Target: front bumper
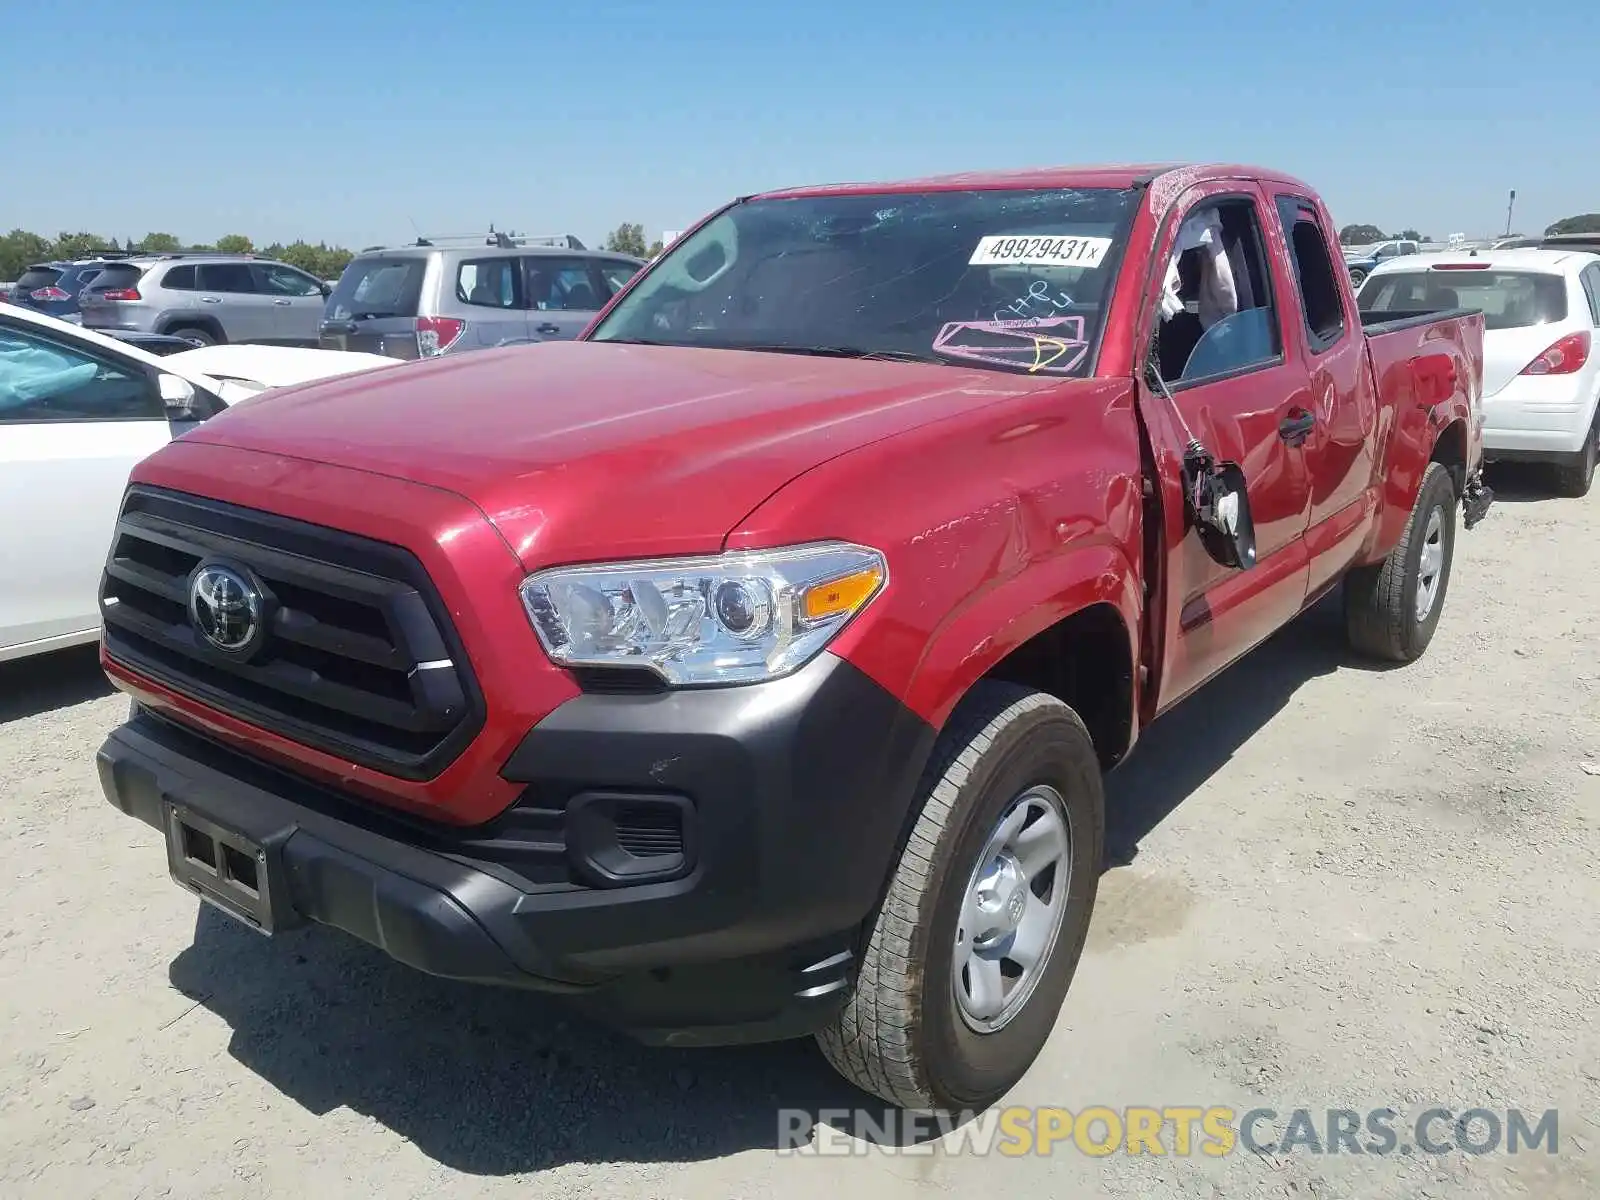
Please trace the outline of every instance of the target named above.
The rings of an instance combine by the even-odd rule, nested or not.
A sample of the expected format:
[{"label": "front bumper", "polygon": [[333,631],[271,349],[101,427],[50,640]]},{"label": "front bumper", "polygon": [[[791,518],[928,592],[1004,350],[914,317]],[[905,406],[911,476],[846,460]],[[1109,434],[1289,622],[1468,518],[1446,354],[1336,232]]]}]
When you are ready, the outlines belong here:
[{"label": "front bumper", "polygon": [[[197,827],[222,829],[260,851],[278,928],[309,921],[342,929],[414,968],[442,977],[560,992],[645,1040],[682,1044],[761,1040],[809,1032],[824,1022],[846,995],[861,924],[872,914],[907,828],[916,786],[933,739],[933,730],[850,664],[825,654],[788,679],[753,686],[640,694],[584,694],[562,705],[532,729],[500,773],[524,786],[524,801],[487,826],[452,830],[383,810],[255,761],[143,710],[107,738],[97,759],[104,792],[115,806],[165,832],[176,814]],[[670,798],[686,812],[682,870],[655,881],[628,883],[615,855],[591,855],[577,814],[595,797]]]}]

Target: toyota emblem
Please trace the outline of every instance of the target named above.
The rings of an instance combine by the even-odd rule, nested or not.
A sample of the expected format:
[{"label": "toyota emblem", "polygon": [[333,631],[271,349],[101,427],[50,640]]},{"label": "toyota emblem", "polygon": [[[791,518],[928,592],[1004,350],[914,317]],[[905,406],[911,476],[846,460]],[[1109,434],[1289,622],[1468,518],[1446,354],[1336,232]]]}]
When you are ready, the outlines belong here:
[{"label": "toyota emblem", "polygon": [[262,591],[244,574],[223,564],[204,564],[194,573],[189,586],[188,611],[193,626],[211,647],[231,655],[247,654],[259,644],[264,631]]}]

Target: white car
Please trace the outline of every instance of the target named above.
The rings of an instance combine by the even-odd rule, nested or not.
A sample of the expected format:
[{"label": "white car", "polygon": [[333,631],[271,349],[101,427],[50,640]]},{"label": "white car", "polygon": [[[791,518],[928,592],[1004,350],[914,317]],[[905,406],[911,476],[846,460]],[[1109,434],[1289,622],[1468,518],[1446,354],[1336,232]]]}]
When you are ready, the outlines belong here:
[{"label": "white car", "polygon": [[192,425],[266,389],[359,370],[405,368],[395,360],[367,354],[243,345],[217,347],[159,357],[122,341],[9,304],[0,304],[0,661],[92,641],[99,636],[98,584],[129,472],[135,464]]},{"label": "white car", "polygon": [[1483,311],[1485,320],[1483,407],[1485,452],[1487,459],[1540,462],[1553,466],[1558,491],[1572,497],[1588,493],[1600,458],[1600,255],[1575,251],[1519,248],[1506,250],[1416,255],[1379,264],[1360,289],[1360,309],[1375,316],[1458,307]]}]

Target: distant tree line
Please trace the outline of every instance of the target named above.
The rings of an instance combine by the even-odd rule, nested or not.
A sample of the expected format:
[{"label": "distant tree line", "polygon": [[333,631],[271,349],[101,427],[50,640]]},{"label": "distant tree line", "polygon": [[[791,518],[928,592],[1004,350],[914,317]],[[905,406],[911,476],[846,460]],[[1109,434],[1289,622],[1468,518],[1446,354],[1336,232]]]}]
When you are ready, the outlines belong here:
[{"label": "distant tree line", "polygon": [[148,232],[143,238],[119,240],[85,232],[61,232],[54,240],[18,228],[0,237],[0,280],[16,280],[28,266],[41,261],[82,259],[104,252],[166,253],[182,250],[214,250],[232,253],[251,253],[288,263],[323,279],[337,279],[353,256],[350,250],[320,242],[314,244],[299,240],[287,245],[277,242],[258,248],[248,236],[230,233],[211,244],[187,245],[172,233]]},{"label": "distant tree line", "polygon": [[1387,234],[1379,227],[1369,224],[1350,224],[1340,229],[1339,240],[1343,245],[1364,245],[1391,239],[1422,241],[1433,240],[1422,235],[1414,229],[1407,229],[1395,234]]},{"label": "distant tree line", "polygon": [[663,245],[659,239],[647,244],[642,224],[624,223],[608,235],[604,247],[608,251],[632,255],[639,258],[652,259],[661,253]]},{"label": "distant tree line", "polygon": [[[1364,245],[1392,239],[1424,241],[1432,241],[1411,228],[1398,233],[1386,234],[1380,227],[1369,224],[1352,224],[1342,228],[1338,237],[1343,245]],[[1565,233],[1587,233],[1600,232],[1600,213],[1588,213],[1563,218],[1544,228],[1544,236]]]},{"label": "distant tree line", "polygon": [[1587,213],[1561,219],[1546,228],[1544,232],[1546,236],[1569,233],[1591,233],[1600,232],[1600,213]]}]

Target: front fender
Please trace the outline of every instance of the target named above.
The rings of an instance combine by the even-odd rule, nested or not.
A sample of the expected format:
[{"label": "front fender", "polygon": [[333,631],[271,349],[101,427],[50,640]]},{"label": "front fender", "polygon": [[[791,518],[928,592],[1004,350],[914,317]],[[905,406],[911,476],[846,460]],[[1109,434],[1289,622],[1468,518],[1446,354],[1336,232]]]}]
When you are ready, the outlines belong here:
[{"label": "front fender", "polygon": [[933,726],[940,729],[965,693],[1009,654],[1054,624],[1097,603],[1115,607],[1127,638],[1130,661],[1137,663],[1140,657],[1135,633],[1143,616],[1138,572],[1114,540],[1082,542],[1009,578],[999,580],[952,613],[931,639],[912,677],[906,701]]}]

